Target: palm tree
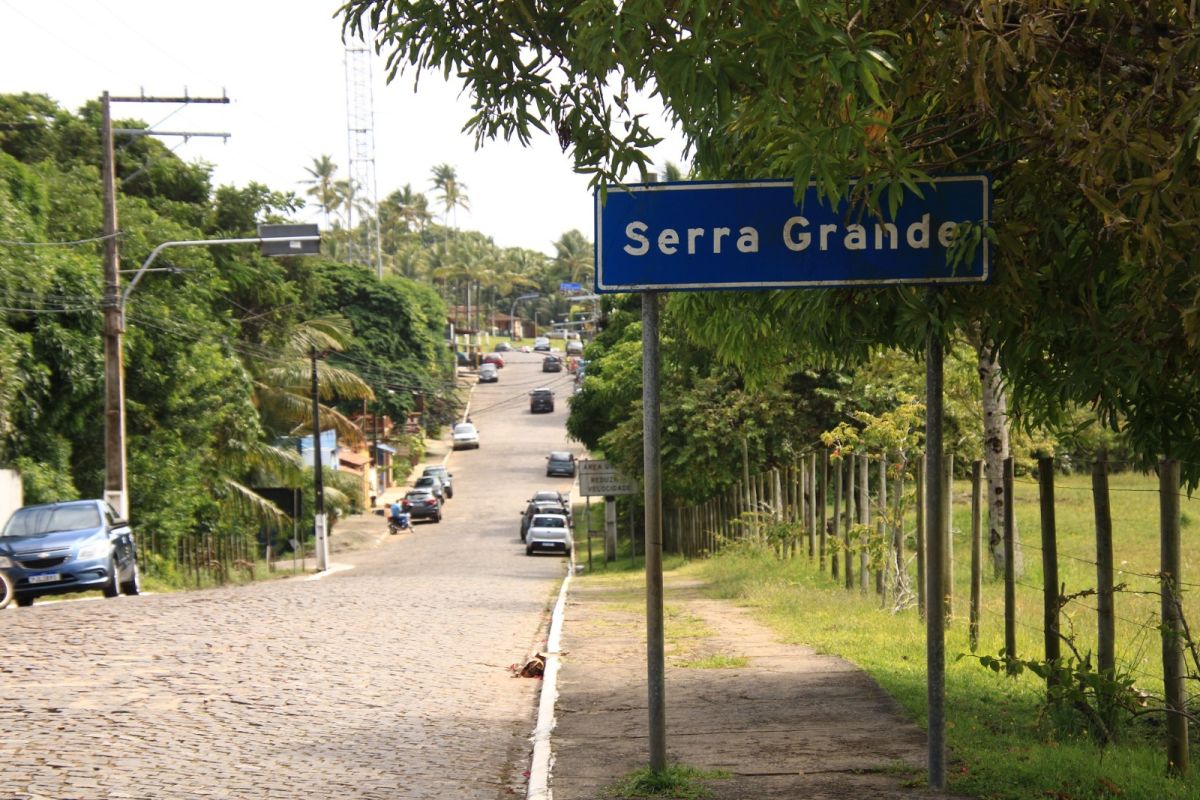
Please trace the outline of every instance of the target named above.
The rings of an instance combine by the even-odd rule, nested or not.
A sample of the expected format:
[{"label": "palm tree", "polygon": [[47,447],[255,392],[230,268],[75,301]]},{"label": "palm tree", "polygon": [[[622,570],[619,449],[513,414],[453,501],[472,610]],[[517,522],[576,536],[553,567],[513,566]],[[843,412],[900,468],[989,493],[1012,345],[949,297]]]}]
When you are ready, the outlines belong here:
[{"label": "palm tree", "polygon": [[[254,381],[255,401],[267,431],[279,435],[291,435],[312,429],[311,356],[313,352],[341,351],[349,344],[352,334],[350,322],[342,316],[332,316],[307,320],[299,324],[275,354],[250,359],[248,367]],[[357,374],[318,360],[318,381],[321,401],[374,399],[373,391]],[[331,424],[339,434],[353,442],[361,441],[361,433],[358,427],[338,411],[322,403],[319,412],[322,425]]]},{"label": "palm tree", "polygon": [[444,209],[443,223],[450,227],[449,219],[452,212],[461,207],[465,210],[469,210],[469,199],[466,193],[467,186],[458,180],[455,168],[448,164],[441,164],[434,167],[432,171],[432,177],[433,187]]},{"label": "palm tree", "polygon": [[554,245],[556,252],[554,263],[557,273],[567,280],[584,285],[591,284],[594,271],[594,254],[592,245],[579,230],[571,230],[562,235]]},{"label": "palm tree", "polygon": [[425,194],[413,190],[410,184],[405,184],[404,188],[392,192],[385,200],[383,206],[395,214],[404,230],[422,232],[433,216],[428,209],[428,199]]},{"label": "palm tree", "polygon": [[338,168],[329,155],[322,155],[312,160],[312,166],[304,168],[311,178],[301,182],[311,187],[305,192],[309,196],[314,197],[325,218],[325,227],[329,229],[329,214],[342,206],[343,200],[336,188],[334,177]]}]

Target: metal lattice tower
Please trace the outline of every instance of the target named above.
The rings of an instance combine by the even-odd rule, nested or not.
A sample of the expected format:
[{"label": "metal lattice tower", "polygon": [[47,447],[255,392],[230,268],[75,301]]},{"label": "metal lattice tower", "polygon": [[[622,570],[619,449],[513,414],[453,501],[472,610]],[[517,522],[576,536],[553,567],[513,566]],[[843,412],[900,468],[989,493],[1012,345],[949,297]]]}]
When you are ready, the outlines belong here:
[{"label": "metal lattice tower", "polygon": [[[370,47],[363,43],[348,44],[345,53],[350,198],[347,220],[348,230],[353,230],[355,213],[368,214],[365,225],[367,246],[365,252],[356,259],[367,264],[374,262],[378,279],[382,277],[382,254],[376,183],[374,130],[373,121],[373,82]],[[349,262],[356,262],[355,247],[351,236],[349,248]]]}]

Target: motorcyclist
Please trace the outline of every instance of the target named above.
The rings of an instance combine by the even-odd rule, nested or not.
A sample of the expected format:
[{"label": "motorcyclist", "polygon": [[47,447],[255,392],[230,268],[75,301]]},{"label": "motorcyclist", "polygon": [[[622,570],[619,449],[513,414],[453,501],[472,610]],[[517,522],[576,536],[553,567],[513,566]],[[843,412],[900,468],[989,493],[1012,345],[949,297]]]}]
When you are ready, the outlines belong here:
[{"label": "motorcyclist", "polygon": [[403,527],[401,519],[402,509],[400,502],[398,500],[394,500],[390,507],[390,521],[391,525],[397,528]]}]

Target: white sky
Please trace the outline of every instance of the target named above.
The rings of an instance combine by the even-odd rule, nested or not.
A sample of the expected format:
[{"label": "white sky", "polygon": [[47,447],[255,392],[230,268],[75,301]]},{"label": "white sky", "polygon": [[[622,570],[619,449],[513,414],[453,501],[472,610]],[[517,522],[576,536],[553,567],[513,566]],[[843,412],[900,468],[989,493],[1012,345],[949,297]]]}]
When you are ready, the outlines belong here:
[{"label": "white sky", "polygon": [[[229,96],[230,105],[121,104],[114,106],[114,117],[142,119],[161,131],[228,132],[230,140],[162,138],[185,161],[205,160],[215,166],[213,185],[259,183],[304,194],[305,168],[319,155],[329,154],[347,178],[349,163],[345,62],[337,0],[210,0],[201,3],[165,0],[0,0],[0,93],[35,92],[47,94],[71,113],[106,90],[115,96],[151,95]],[[572,227],[593,238],[591,197],[585,176],[576,175],[553,137],[539,135],[530,149],[515,143],[491,142],[476,152],[473,138],[460,130],[470,115],[470,102],[435,74],[422,74],[419,95],[412,90],[412,71],[385,86],[383,59],[372,55],[376,181],[379,199],[407,183],[430,196],[432,210],[437,210],[429,178],[435,163],[454,166],[470,200],[471,211],[457,211],[457,226],[490,235],[498,244],[552,252],[552,242]],[[681,141],[673,136],[654,153],[656,166],[668,160],[682,164]],[[320,214],[311,206],[301,213],[306,221],[321,222]],[[665,123],[658,124],[657,135],[669,134]]]}]

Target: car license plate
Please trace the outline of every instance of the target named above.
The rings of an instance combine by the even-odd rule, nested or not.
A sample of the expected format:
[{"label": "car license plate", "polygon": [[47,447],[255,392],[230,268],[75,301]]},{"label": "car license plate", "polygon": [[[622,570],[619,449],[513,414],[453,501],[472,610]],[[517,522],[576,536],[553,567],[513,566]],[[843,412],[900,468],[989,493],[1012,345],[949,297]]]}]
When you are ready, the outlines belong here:
[{"label": "car license plate", "polygon": [[28,580],[30,584],[38,584],[55,582],[60,581],[62,576],[57,573],[49,573],[45,574],[42,574],[30,576]]}]

